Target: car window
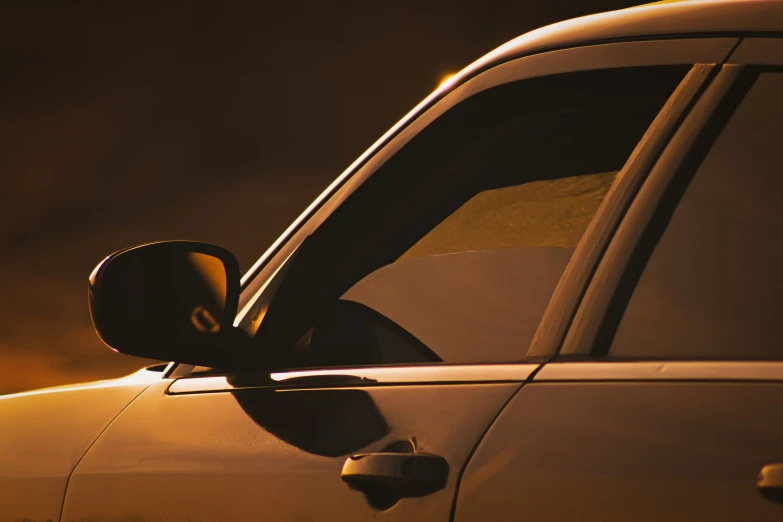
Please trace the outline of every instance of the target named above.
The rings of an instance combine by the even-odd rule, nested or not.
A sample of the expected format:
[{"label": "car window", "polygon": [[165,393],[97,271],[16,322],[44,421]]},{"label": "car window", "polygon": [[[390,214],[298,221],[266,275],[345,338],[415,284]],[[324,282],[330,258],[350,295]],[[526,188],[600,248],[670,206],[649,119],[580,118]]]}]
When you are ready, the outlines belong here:
[{"label": "car window", "polygon": [[341,296],[341,300],[359,303],[380,313],[432,348],[442,359],[454,362],[487,362],[519,359],[530,342],[556,285],[566,266],[576,245],[617,174],[616,170],[608,172],[591,173],[552,180],[533,181],[477,193],[418,241],[397,260],[365,276]]},{"label": "car window", "polygon": [[289,367],[431,362],[468,363],[522,360],[552,294],[578,242],[623,164],[687,69],[679,67],[630,69],[568,74],[508,84],[485,91],[450,109],[416,136],[339,206],[303,244],[289,262],[271,305],[250,315],[249,323],[263,317],[255,334],[259,349],[279,348],[277,365]]},{"label": "car window", "polygon": [[783,358],[783,337],[780,326],[780,304],[783,300],[783,191],[783,74],[765,72],[757,78],[687,185],[635,287],[608,349],[609,357],[658,358]]}]

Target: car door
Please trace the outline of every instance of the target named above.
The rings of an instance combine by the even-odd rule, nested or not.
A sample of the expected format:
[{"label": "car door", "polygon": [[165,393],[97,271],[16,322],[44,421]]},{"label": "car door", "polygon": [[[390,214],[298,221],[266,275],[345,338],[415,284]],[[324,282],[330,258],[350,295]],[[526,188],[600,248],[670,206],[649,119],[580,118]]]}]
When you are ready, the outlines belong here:
[{"label": "car door", "polygon": [[533,520],[669,521],[771,521],[783,518],[783,335],[779,324],[783,294],[783,211],[779,201],[783,190],[781,141],[783,136],[783,41],[771,39],[745,39],[696,105],[641,188],[606,251],[575,316],[557,361],[544,366],[511,402],[483,440],[466,471],[456,509],[456,522],[470,520],[490,509],[501,519],[522,513]]},{"label": "car door", "polygon": [[550,300],[561,279],[589,270],[590,259],[572,255],[600,207],[603,216],[617,214],[613,206],[627,197],[628,163],[639,162],[638,141],[665,138],[709,74],[711,66],[690,67],[694,61],[720,59],[733,43],[726,38],[717,42],[649,42],[640,58],[630,52],[638,43],[559,51],[545,58],[527,57],[483,73],[453,91],[381,151],[321,208],[271,260],[263,283],[255,287],[236,323],[258,352],[259,366],[235,373],[185,368],[144,392],[105,431],[80,462],[69,482],[61,520],[450,520],[462,470],[488,427],[548,354],[525,355],[546,310],[576,305],[567,298],[552,306]]}]

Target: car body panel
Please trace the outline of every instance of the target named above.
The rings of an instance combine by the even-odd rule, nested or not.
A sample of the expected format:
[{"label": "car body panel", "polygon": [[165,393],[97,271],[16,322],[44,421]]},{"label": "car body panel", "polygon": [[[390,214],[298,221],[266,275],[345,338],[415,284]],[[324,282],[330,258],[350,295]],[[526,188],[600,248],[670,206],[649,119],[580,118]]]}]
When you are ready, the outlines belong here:
[{"label": "car body panel", "polygon": [[[637,522],[709,520],[715,522],[745,520],[777,522],[783,515],[783,507],[767,500],[756,491],[756,477],[764,465],[783,461],[783,418],[780,414],[783,382],[748,382],[748,368],[738,368],[736,381],[732,381],[730,367],[714,374],[714,366],[681,368],[676,378],[687,381],[691,369],[700,382],[640,382],[638,369],[621,371],[619,367],[600,368],[604,363],[595,363],[593,377],[611,372],[613,380],[623,375],[629,382],[606,381],[540,382],[526,385],[505,409],[482,442],[462,478],[455,522],[483,520],[488,512],[497,520],[513,519],[523,512],[527,518],[541,522],[570,520],[633,521]],[[702,380],[711,373],[722,382]]]},{"label": "car body panel", "polygon": [[0,397],[0,502],[0,521],[36,520],[58,520],[68,480],[74,468],[93,442],[120,412],[153,382],[161,380],[161,373],[142,370],[123,378],[47,389]]},{"label": "car body panel", "polygon": [[783,3],[765,0],[681,0],[670,2],[660,2],[580,17],[556,23],[531,31],[512,40],[494,50],[473,63],[468,68],[486,68],[496,62],[553,49],[558,49],[609,41],[654,39],[662,37],[691,35],[696,36],[711,35],[749,35],[755,33],[780,32],[783,15]]},{"label": "car body panel", "polygon": [[[260,520],[328,520],[449,521],[458,474],[483,433],[521,383],[348,386],[323,385],[318,388],[249,388],[209,393],[165,394],[169,383],[162,382],[149,388],[106,430],[78,466],[70,481],[62,521],[101,520],[164,520],[173,522],[199,520],[255,521]],[[389,509],[374,509],[363,495],[340,480],[340,471],[348,455],[382,451],[391,444],[412,440],[417,452],[440,454],[450,465],[447,487],[425,497],[403,499]]]}]

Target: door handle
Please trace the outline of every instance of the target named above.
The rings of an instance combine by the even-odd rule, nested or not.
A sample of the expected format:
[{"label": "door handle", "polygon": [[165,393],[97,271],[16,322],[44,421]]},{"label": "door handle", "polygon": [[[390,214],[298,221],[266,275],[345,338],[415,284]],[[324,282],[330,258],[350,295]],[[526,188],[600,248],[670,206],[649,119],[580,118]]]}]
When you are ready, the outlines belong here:
[{"label": "door handle", "polygon": [[379,486],[393,489],[398,497],[413,497],[426,495],[444,488],[448,478],[449,465],[445,459],[439,456],[425,453],[369,453],[353,455],[346,460],[342,469],[341,479],[356,489],[374,488]]},{"label": "door handle", "polygon": [[758,477],[757,486],[758,491],[766,498],[772,501],[783,504],[783,463],[776,463],[764,466],[761,470]]}]

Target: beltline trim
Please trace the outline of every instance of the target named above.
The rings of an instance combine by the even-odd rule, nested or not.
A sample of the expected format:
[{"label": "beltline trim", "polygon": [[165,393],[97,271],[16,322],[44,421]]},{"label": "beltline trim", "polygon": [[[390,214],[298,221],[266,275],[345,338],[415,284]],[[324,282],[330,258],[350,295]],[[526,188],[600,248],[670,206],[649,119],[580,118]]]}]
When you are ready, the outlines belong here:
[{"label": "beltline trim", "polygon": [[264,388],[286,388],[329,387],[446,384],[475,383],[526,382],[539,367],[539,364],[492,364],[470,365],[440,365],[392,366],[365,368],[352,368],[317,370],[303,370],[247,375],[192,376],[174,381],[168,389],[167,393],[173,395],[194,393],[227,392],[243,389]]},{"label": "beltline trim", "polygon": [[551,363],[544,366],[533,378],[533,382],[562,381],[637,381],[642,380],[667,381],[783,381],[783,361],[641,361],[637,362],[573,362]]}]

